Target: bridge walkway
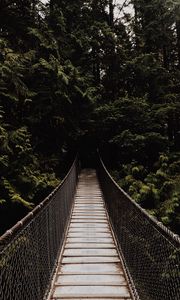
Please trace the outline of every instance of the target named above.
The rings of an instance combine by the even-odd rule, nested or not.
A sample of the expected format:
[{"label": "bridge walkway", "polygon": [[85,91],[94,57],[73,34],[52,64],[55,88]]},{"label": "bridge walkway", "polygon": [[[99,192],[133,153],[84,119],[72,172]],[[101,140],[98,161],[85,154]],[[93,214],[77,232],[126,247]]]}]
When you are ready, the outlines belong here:
[{"label": "bridge walkway", "polygon": [[132,300],[131,292],[119,254],[117,250],[116,245],[109,221],[102,194],[96,174],[95,170],[86,169],[80,173],[74,204],[68,229],[63,249],[61,253],[49,296],[50,300],[77,299],[107,299]]}]

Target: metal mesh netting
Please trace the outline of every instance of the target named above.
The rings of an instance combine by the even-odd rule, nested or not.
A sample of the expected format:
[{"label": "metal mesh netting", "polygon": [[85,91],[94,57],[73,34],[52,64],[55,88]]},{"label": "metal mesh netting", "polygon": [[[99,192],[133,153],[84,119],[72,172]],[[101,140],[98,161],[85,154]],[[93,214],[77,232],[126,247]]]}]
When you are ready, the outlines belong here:
[{"label": "metal mesh netting", "polygon": [[60,186],[31,213],[8,232],[3,235],[0,240],[0,300],[38,300],[45,299],[56,264],[57,258],[63,242],[69,215],[71,210],[72,202],[75,191],[77,179],[77,161],[75,161],[70,171]]},{"label": "metal mesh netting", "polygon": [[180,239],[160,223],[150,216],[138,205],[121,189],[117,185],[113,180],[102,163],[102,161],[98,172],[101,185],[104,195],[106,204],[115,233],[120,250],[124,258],[126,267],[128,272],[132,278],[139,298],[142,300],[180,300]]}]

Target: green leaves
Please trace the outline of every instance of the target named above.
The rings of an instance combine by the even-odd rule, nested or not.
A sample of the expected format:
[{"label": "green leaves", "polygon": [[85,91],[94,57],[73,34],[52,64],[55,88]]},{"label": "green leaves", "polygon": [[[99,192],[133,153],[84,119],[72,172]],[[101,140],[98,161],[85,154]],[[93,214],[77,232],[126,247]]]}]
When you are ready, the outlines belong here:
[{"label": "green leaves", "polygon": [[44,24],[44,26],[43,31],[42,31],[37,28],[29,28],[29,35],[33,36],[34,37],[38,40],[39,44],[41,47],[46,49],[47,50],[54,51],[52,50],[58,51],[57,42],[53,35],[53,33],[47,26],[47,24]]},{"label": "green leaves", "polygon": [[9,159],[8,155],[1,155],[0,158],[0,168],[3,169],[7,169],[9,166]]},{"label": "green leaves", "polygon": [[[179,154],[173,158],[170,153],[179,153],[180,141],[180,87],[179,83],[180,77],[179,66],[180,62],[179,19],[178,15],[179,7],[176,1],[148,0],[127,1],[134,4],[135,14],[123,14],[123,8],[118,15],[118,5],[113,18],[113,5],[107,1],[69,1],[51,1],[51,5],[44,6],[38,1],[31,3],[19,2],[14,5],[10,3],[0,11],[0,29],[4,36],[0,42],[0,198],[7,201],[2,206],[12,210],[11,204],[31,208],[31,203],[40,201],[57,183],[55,172],[59,175],[61,168],[59,162],[72,146],[76,148],[84,137],[96,147],[97,145],[106,153],[112,153],[112,163],[117,167],[118,179],[138,203],[144,206],[169,225],[174,224],[171,217],[174,213],[167,208],[171,201],[175,204],[179,186],[176,179],[179,173]],[[173,203],[172,210],[177,210]]]},{"label": "green leaves", "polygon": [[69,76],[66,75],[64,71],[62,66],[58,66],[58,71],[57,76],[58,74],[58,79],[63,80],[61,81],[67,85],[69,84]]},{"label": "green leaves", "polygon": [[33,207],[33,203],[31,203],[23,199],[20,195],[15,188],[7,179],[3,178],[3,183],[4,187],[7,192],[9,197],[12,202],[16,202],[21,204],[28,208],[28,209],[32,209]]},{"label": "green leaves", "polygon": [[[153,171],[150,172],[137,162],[133,161],[130,163],[122,166],[120,173],[112,172],[118,182],[122,188],[126,190],[131,196],[131,197],[151,214],[157,218],[174,231],[178,231],[179,221],[180,223],[179,216],[180,203],[179,198],[180,189],[179,180],[179,172],[172,173],[177,162],[177,167],[178,165],[179,153],[175,157],[162,153],[160,156],[158,163],[154,164]],[[171,161],[176,160],[173,162]]]}]

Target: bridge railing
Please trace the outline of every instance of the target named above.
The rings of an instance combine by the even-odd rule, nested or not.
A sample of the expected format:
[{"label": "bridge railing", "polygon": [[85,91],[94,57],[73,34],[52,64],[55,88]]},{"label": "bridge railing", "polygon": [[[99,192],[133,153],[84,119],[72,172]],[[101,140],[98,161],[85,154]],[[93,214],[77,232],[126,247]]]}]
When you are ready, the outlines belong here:
[{"label": "bridge railing", "polygon": [[127,272],[133,280],[133,282],[136,288],[135,293],[135,298],[143,300],[176,300],[180,299],[180,238],[169,230],[164,226],[149,215],[118,186],[109,173],[101,160],[98,172],[99,178],[107,207],[117,240],[120,251],[124,259],[125,265]]},{"label": "bridge railing", "polygon": [[4,234],[0,239],[0,300],[39,300],[46,299],[49,285],[55,269],[59,251],[62,246],[67,225],[71,209],[78,176],[78,162],[76,158],[69,172],[65,178],[57,188],[42,202],[31,212],[13,227]]}]

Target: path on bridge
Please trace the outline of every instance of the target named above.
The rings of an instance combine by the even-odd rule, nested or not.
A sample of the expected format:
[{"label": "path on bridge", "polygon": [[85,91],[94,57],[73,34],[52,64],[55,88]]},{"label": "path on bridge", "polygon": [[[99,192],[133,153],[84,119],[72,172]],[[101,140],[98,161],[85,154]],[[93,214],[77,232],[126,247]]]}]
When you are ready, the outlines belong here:
[{"label": "path on bridge", "polygon": [[130,288],[127,281],[116,246],[110,226],[107,213],[99,184],[94,170],[83,170],[80,175],[73,209],[62,254],[59,259],[59,263],[56,272],[51,290],[49,299],[53,300],[74,299],[107,299],[131,300]]}]

